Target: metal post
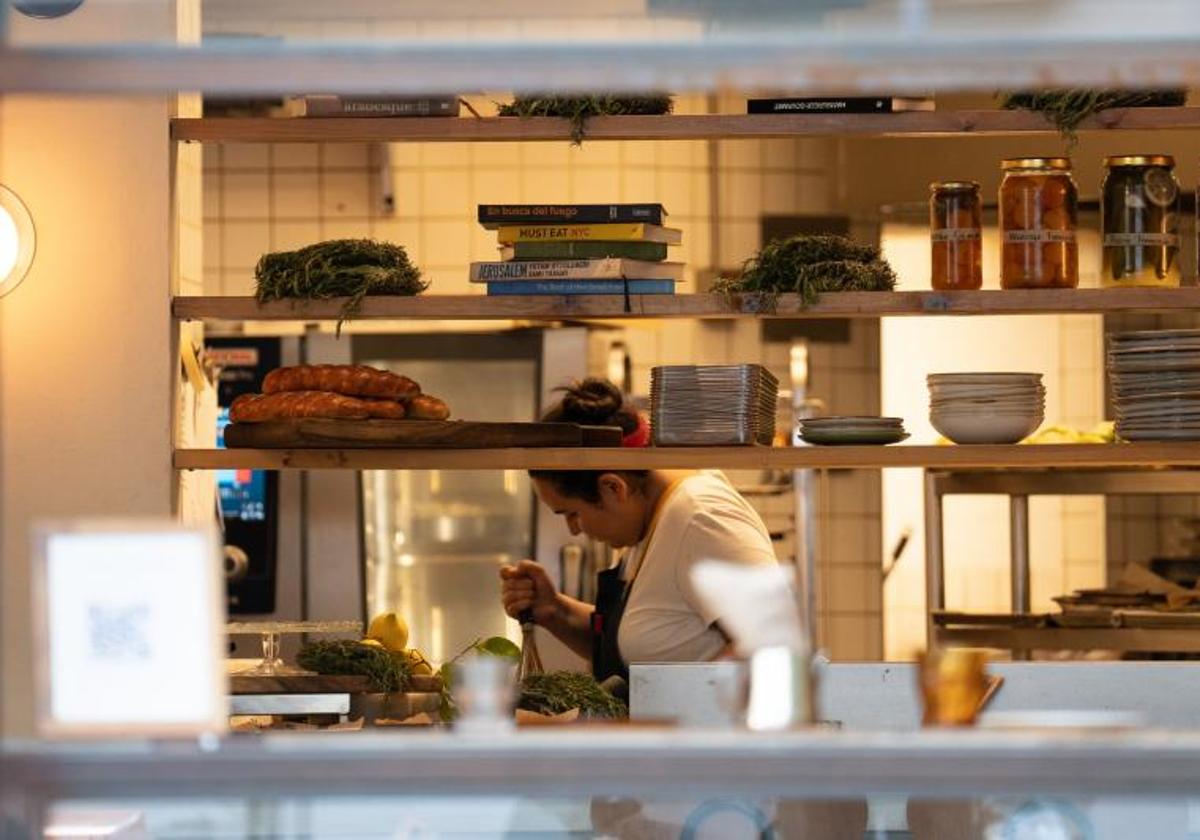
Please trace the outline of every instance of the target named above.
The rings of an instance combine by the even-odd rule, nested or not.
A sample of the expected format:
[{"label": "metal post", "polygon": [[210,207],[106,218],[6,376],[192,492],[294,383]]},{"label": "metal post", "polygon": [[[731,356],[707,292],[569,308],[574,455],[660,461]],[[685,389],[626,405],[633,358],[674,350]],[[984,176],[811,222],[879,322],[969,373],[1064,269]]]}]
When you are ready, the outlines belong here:
[{"label": "metal post", "polygon": [[927,470],[924,475],[925,495],[925,559],[927,630],[927,648],[932,648],[934,644],[934,632],[933,613],[945,607],[943,540],[942,497],[937,486],[937,474]]},{"label": "metal post", "polygon": [[814,650],[818,649],[819,645],[816,612],[815,587],[817,544],[815,483],[814,470],[794,470],[793,475],[795,499],[795,526],[794,535],[797,560],[798,588],[804,629]]},{"label": "metal post", "polygon": [[[1029,505],[1029,495],[1011,495],[1010,500],[1011,581],[1011,605],[1013,614],[1028,614],[1031,609],[1030,580]],[[1028,660],[1030,651],[1013,649],[1012,654],[1013,660]]]},{"label": "metal post", "polygon": [[1011,599],[1012,611],[1017,614],[1029,613],[1031,608],[1030,585],[1029,497],[1025,495],[1012,495],[1010,499],[1011,578]]},{"label": "metal post", "polygon": [[[805,633],[813,650],[819,649],[815,586],[818,539],[817,533],[815,476],[812,468],[792,471],[794,502],[794,549],[798,579],[798,600]],[[800,438],[797,420],[814,416],[816,404],[808,398],[809,372],[808,342],[804,339],[794,339],[789,350],[789,374],[792,398],[791,446],[806,445]]]}]

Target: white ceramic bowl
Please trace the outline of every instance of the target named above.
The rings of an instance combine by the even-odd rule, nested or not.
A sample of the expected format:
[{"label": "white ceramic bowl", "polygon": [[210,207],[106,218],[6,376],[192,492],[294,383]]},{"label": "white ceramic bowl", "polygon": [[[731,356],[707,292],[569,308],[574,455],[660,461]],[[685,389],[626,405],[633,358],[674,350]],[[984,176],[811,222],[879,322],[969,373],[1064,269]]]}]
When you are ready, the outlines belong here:
[{"label": "white ceramic bowl", "polygon": [[931,419],[945,418],[964,419],[973,419],[980,418],[985,419],[992,416],[1001,416],[1007,418],[1016,418],[1035,419],[1044,418],[1044,411],[1039,408],[1026,409],[975,411],[965,411],[934,409],[930,414]]},{"label": "white ceramic bowl", "polygon": [[1003,412],[973,413],[935,412],[930,416],[933,427],[946,438],[958,444],[1011,444],[1019,442],[1033,433],[1042,423],[1044,416],[1042,412],[1030,413],[1011,413]]}]

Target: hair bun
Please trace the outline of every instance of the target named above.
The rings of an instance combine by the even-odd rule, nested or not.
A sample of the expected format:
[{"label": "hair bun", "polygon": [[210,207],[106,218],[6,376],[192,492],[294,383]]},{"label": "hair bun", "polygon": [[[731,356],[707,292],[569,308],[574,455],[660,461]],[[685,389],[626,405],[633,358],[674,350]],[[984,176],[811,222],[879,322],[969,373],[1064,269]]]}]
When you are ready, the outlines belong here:
[{"label": "hair bun", "polygon": [[622,394],[616,386],[606,380],[595,378],[587,378],[566,388],[562,403],[564,415],[578,418],[576,422],[594,425],[608,425],[613,423],[614,417],[621,411],[623,404]]},{"label": "hair bun", "polygon": [[612,382],[598,378],[588,378],[561,389],[565,394],[560,402],[542,419],[553,422],[569,422],[584,425],[619,426],[627,435],[638,427],[638,415],[633,409],[625,405],[622,393]]}]

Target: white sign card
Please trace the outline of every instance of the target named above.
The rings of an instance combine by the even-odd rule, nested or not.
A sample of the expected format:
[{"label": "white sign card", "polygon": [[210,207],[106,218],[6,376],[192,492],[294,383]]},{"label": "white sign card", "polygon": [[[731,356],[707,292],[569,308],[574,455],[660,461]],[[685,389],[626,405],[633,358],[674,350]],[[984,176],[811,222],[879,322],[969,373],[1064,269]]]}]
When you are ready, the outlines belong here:
[{"label": "white sign card", "polygon": [[116,520],[45,525],[35,529],[33,581],[34,585],[35,659],[39,670],[37,704],[39,731],[46,736],[83,737],[190,736],[224,731],[227,726],[227,690],[223,651],[224,606],[217,534],[212,528],[186,527],[173,520],[131,522]]}]

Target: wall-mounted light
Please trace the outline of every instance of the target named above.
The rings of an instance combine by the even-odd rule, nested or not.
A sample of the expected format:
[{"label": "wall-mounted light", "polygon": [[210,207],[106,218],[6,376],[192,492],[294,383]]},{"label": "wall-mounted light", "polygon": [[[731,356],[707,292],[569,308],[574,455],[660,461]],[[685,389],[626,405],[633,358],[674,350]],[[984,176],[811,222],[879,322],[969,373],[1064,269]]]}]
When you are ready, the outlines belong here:
[{"label": "wall-mounted light", "polygon": [[27,208],[17,195],[5,186],[0,185],[0,298],[12,291],[24,279],[33,261],[36,243],[36,234],[32,218]]}]

